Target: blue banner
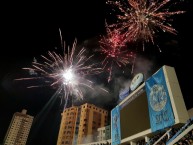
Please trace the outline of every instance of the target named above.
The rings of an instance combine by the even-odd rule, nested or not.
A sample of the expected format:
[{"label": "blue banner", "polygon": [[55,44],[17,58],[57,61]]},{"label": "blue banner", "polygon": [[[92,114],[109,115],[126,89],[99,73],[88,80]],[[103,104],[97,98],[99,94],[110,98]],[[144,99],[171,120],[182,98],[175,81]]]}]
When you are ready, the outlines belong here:
[{"label": "blue banner", "polygon": [[150,119],[151,129],[153,132],[159,130],[160,130],[173,125],[175,122],[173,112],[169,95],[167,87],[163,70],[163,68],[162,68],[157,72],[145,82],[145,86],[147,95],[148,103],[149,115]]},{"label": "blue banner", "polygon": [[119,145],[121,142],[121,137],[120,122],[120,110],[119,106],[116,106],[111,112],[111,139],[112,145]]}]

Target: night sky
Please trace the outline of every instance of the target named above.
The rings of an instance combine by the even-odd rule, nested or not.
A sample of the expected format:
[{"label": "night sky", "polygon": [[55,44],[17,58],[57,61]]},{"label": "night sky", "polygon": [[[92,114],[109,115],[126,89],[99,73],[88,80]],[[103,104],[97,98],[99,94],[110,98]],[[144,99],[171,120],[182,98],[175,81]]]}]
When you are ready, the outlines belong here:
[{"label": "night sky", "polygon": [[[76,1],[66,0],[61,3],[53,3],[51,4],[45,3],[41,5],[33,3],[12,3],[1,5],[5,8],[1,15],[1,34],[0,73],[0,143],[2,143],[12,117],[15,112],[19,112],[24,108],[28,110],[28,114],[35,116],[34,125],[28,141],[28,145],[38,145],[42,144],[49,145],[55,145],[56,143],[60,120],[60,114],[62,110],[61,101],[59,97],[53,97],[55,89],[47,87],[32,89],[25,89],[29,82],[15,82],[13,79],[27,75],[21,68],[26,67],[30,67],[34,57],[38,59],[42,54],[46,54],[48,50],[55,50],[55,47],[60,48],[59,28],[61,29],[63,38],[70,47],[76,37],[78,41],[78,45],[83,46],[88,49],[89,53],[98,48],[98,41],[99,36],[105,34],[105,29],[104,25],[105,21],[108,17],[107,13],[110,9],[105,6],[105,0],[90,0]],[[156,46],[148,45],[144,52],[138,49],[137,55],[138,61],[134,73],[142,71],[147,77],[153,73],[163,65],[168,65],[174,67],[179,81],[186,105],[187,109],[193,108],[193,97],[191,92],[193,79],[192,70],[193,68],[191,48],[193,48],[192,44],[193,24],[192,20],[193,16],[193,0],[187,0],[178,8],[187,12],[180,15],[176,15],[172,23],[174,28],[178,31],[178,35],[173,35],[164,33],[158,34],[156,42],[162,50],[161,54]],[[100,94],[96,94],[92,92],[88,92],[84,100],[80,103],[89,102],[107,109],[111,109],[116,103],[121,82],[132,78],[132,75],[126,75],[122,76],[118,72],[114,77],[111,83],[107,83],[106,74],[102,74],[97,77],[92,78],[98,85],[102,85],[110,91],[110,95]],[[94,60],[100,60],[102,56],[96,55]]]}]

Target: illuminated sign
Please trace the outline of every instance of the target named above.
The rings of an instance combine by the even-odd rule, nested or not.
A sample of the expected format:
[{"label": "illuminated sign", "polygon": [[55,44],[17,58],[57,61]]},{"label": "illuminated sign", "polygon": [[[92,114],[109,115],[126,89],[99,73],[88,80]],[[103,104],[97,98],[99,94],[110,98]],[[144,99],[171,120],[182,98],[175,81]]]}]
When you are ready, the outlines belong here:
[{"label": "illuminated sign", "polygon": [[138,75],[137,73],[133,79],[132,79],[130,87],[130,90],[133,91],[143,82],[144,78],[143,74],[142,73],[138,73]]},{"label": "illuminated sign", "polygon": [[123,90],[122,90],[119,95],[119,99],[122,100],[129,95],[130,91],[128,88]]}]

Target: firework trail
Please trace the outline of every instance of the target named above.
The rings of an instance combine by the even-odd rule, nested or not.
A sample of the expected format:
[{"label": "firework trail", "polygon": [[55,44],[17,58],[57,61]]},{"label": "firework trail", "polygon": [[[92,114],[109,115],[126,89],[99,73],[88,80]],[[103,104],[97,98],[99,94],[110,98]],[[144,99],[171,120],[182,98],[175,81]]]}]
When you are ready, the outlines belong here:
[{"label": "firework trail", "polygon": [[[154,44],[154,40],[155,34],[161,30],[164,32],[172,33],[173,34],[177,34],[177,32],[172,26],[172,25],[168,22],[172,20],[170,17],[177,14],[181,14],[185,12],[183,11],[176,11],[170,12],[169,6],[168,5],[170,1],[171,0],[141,0],[111,1],[110,0],[106,2],[118,10],[119,10],[119,14],[117,14],[118,22],[114,24],[111,25],[111,27],[115,27],[121,31],[125,33],[128,42],[130,42],[139,40],[143,43],[143,47],[145,42],[146,43],[151,42]],[[172,3],[175,4],[177,3]],[[143,48],[144,51],[144,47]]]},{"label": "firework trail", "polygon": [[115,66],[117,66],[120,68],[130,63],[130,59],[133,57],[133,53],[127,50],[126,47],[125,42],[126,44],[125,34],[121,34],[119,30],[115,29],[111,30],[108,26],[106,23],[106,31],[107,33],[104,37],[103,35],[99,41],[100,47],[100,53],[105,56],[103,61],[102,62],[103,69],[107,70],[109,72],[108,81],[108,82],[112,80],[112,72]]},{"label": "firework trail", "polygon": [[[90,79],[86,79],[87,76],[97,74],[102,72],[101,68],[96,67],[96,64],[90,64],[89,62],[93,55],[89,56],[84,55],[86,51],[83,47],[76,55],[75,47],[76,49],[77,40],[75,40],[71,49],[67,46],[67,50],[62,40],[61,32],[60,30],[61,43],[63,50],[63,55],[57,54],[57,53],[53,51],[53,52],[48,51],[48,56],[45,56],[41,55],[42,60],[43,58],[43,63],[39,63],[36,59],[32,63],[32,67],[30,68],[22,68],[25,70],[36,73],[37,75],[27,78],[20,78],[15,80],[43,80],[43,86],[50,86],[56,88],[58,93],[63,93],[61,100],[65,100],[65,107],[69,98],[70,97],[75,96],[77,100],[78,99],[83,99],[83,96],[82,87],[93,88],[93,83]],[[41,84],[33,86],[30,86],[27,88],[42,87],[42,84]]]}]

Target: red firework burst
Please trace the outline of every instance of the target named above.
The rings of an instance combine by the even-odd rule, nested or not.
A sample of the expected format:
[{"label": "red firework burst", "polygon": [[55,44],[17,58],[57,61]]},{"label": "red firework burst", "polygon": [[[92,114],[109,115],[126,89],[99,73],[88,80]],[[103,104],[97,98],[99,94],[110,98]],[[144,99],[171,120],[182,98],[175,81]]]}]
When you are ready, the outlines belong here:
[{"label": "red firework burst", "polygon": [[114,67],[120,67],[118,68],[125,66],[130,63],[130,59],[133,57],[133,53],[127,50],[126,47],[126,39],[125,34],[121,34],[119,30],[115,29],[111,30],[107,25],[106,30],[107,34],[101,38],[100,42],[99,40],[100,46],[100,50],[101,54],[105,56],[104,60],[102,61],[103,69],[107,70],[109,72],[108,83],[112,78],[112,71]]}]

